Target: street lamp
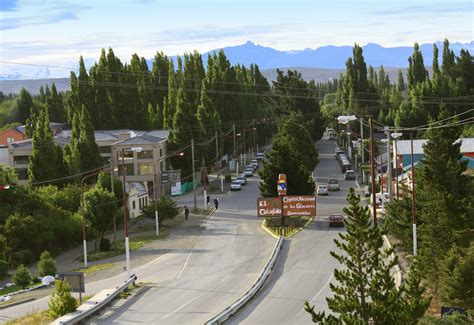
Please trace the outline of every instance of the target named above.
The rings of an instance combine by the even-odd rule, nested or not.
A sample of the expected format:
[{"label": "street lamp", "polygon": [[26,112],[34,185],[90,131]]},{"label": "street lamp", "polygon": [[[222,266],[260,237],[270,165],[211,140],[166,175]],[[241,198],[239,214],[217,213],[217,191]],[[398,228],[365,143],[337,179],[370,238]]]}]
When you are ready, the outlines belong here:
[{"label": "street lamp", "polygon": [[124,221],[125,242],[126,260],[127,279],[130,278],[130,254],[129,248],[128,225],[127,208],[126,189],[126,185],[125,187],[126,181],[125,160],[124,156],[126,151],[139,152],[143,151],[141,147],[133,147],[129,149],[123,148],[121,151],[122,155],[122,167],[123,189],[123,199]]},{"label": "street lamp", "polygon": [[398,200],[399,198],[399,189],[398,170],[398,156],[397,139],[402,136],[402,133],[396,132],[392,133],[391,132],[391,137],[394,138],[395,142],[394,148],[395,156],[396,177],[396,194]]},{"label": "street lamp", "polygon": [[97,175],[102,172],[118,171],[118,168],[113,169],[111,166],[110,168],[102,170],[99,171],[85,176],[81,179],[81,193],[80,200],[81,204],[82,224],[83,245],[84,263],[84,268],[87,268],[88,264],[87,257],[87,248],[86,233],[84,204],[84,191],[83,191],[85,179]]}]

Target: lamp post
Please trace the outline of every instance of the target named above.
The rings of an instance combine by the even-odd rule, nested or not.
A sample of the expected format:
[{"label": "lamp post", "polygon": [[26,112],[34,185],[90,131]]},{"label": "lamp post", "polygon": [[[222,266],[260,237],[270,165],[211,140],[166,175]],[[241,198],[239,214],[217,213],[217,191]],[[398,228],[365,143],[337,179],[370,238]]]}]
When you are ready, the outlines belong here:
[{"label": "lamp post", "polygon": [[129,149],[123,148],[121,149],[122,157],[122,164],[123,194],[124,225],[125,241],[126,264],[127,275],[127,279],[130,278],[130,253],[129,248],[128,225],[127,205],[126,192],[126,179],[125,160],[125,156],[124,158],[125,151],[139,152],[143,151],[141,147],[133,147]]},{"label": "lamp post", "polygon": [[399,189],[398,170],[398,157],[397,138],[398,138],[403,135],[401,134],[403,133],[395,132],[391,134],[391,137],[394,138],[395,143],[394,146],[395,159],[396,177],[396,196],[398,200],[399,198]]},{"label": "lamp post", "polygon": [[413,255],[416,256],[417,252],[417,233],[416,212],[416,204],[415,183],[415,174],[414,163],[413,142],[413,132],[410,133],[411,147],[411,161],[412,183],[412,215],[413,237]]},{"label": "lamp post", "polygon": [[83,248],[84,262],[84,268],[87,268],[88,264],[87,257],[87,249],[86,228],[85,223],[86,225],[84,206],[84,183],[87,178],[97,175],[102,172],[116,171],[119,169],[117,168],[114,169],[112,167],[84,176],[81,180],[81,190],[80,201],[81,205],[82,223]]}]

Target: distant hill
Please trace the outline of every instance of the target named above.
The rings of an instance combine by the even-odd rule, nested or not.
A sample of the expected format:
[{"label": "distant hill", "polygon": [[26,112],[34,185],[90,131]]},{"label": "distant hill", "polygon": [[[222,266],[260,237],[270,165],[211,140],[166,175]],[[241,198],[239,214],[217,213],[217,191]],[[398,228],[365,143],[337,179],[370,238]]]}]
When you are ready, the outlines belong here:
[{"label": "distant hill", "polygon": [[[23,86],[32,94],[38,94],[41,86],[50,85],[54,82],[59,91],[65,91],[70,89],[69,78],[57,78],[53,79],[18,80],[0,80],[0,91],[6,94],[11,93],[18,93]],[[345,69],[329,69],[300,67],[283,67],[279,69],[285,72],[288,70],[296,70],[301,73],[303,79],[308,81],[313,80],[316,82],[324,82],[335,78],[339,78],[339,74],[345,72]],[[400,68],[384,67],[385,72],[388,74],[391,82],[396,83],[398,76],[398,71]],[[260,72],[266,77],[269,82],[276,80],[276,69],[264,69]],[[401,68],[401,69],[406,79],[407,68]],[[431,74],[431,68],[427,67],[428,72]],[[373,68],[378,74],[379,68]]]}]

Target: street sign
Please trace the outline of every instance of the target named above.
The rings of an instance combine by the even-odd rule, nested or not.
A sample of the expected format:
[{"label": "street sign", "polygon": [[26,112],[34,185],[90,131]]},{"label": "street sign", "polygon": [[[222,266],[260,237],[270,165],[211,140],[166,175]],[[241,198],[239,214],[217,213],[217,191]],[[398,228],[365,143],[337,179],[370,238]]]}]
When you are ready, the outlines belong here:
[{"label": "street sign", "polygon": [[161,174],[161,183],[168,183],[169,181],[169,172],[167,171],[162,171]]},{"label": "street sign", "polygon": [[272,197],[270,198],[258,198],[257,201],[257,211],[258,217],[281,217],[282,215],[282,199],[279,197]]},{"label": "street sign", "polygon": [[286,174],[279,174],[279,177],[277,181],[277,188],[278,194],[279,196],[283,196],[286,195],[287,189],[286,178]]},{"label": "street sign", "polygon": [[304,195],[302,196],[284,196],[282,200],[283,202],[282,210],[285,217],[290,216],[316,216],[316,196]]},{"label": "street sign", "polygon": [[57,274],[59,275],[57,276],[62,280],[66,281],[71,287],[71,291],[74,292],[78,292],[80,293],[85,292],[84,273],[82,272],[65,272]]}]

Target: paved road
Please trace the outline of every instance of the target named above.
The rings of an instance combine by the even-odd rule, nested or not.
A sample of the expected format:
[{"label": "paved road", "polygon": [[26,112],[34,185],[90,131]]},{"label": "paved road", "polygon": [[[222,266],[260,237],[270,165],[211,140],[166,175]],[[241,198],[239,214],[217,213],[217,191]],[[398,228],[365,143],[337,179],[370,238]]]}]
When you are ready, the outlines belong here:
[{"label": "paved road", "polygon": [[333,141],[322,140],[317,143],[319,151],[320,162],[314,175],[318,181],[327,182],[327,178],[339,178],[341,187],[341,192],[331,192],[328,197],[317,197],[317,218],[309,227],[285,242],[277,265],[263,291],[241,311],[231,319],[230,324],[312,324],[310,316],[303,310],[305,299],[316,305],[315,310],[328,310],[325,298],[330,295],[329,284],[333,279],[333,270],[339,266],[336,260],[330,256],[330,251],[336,249],[333,239],[337,237],[342,228],[329,228],[326,217],[331,213],[342,212],[342,208],[346,205],[345,196],[349,187],[355,187],[354,182],[344,181],[337,162],[334,157],[334,151],[335,145]]},{"label": "paved road", "polygon": [[215,315],[243,294],[255,280],[266,262],[276,241],[260,228],[260,221],[256,216],[256,198],[258,194],[258,181],[255,177],[249,179],[248,185],[240,192],[233,192],[220,199],[220,208],[207,223],[197,243],[191,251],[175,252],[165,255],[145,270],[138,273],[140,281],[149,282],[143,293],[133,298],[128,299],[126,303],[117,302],[107,313],[93,320],[94,323],[105,324],[127,324],[132,323],[155,324],[201,324]]}]

